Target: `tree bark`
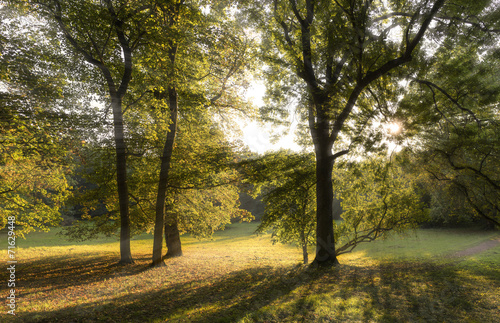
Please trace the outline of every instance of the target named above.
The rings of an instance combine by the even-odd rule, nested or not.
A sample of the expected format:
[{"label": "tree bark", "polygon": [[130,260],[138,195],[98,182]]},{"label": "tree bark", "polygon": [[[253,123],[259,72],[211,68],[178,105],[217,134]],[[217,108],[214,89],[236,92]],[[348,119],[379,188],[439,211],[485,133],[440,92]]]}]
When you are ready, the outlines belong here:
[{"label": "tree bark", "polygon": [[127,177],[127,159],[126,144],[124,138],[124,132],[122,106],[120,97],[116,96],[112,98],[112,106],[114,122],[114,133],[116,157],[117,183],[118,196],[119,200],[120,220],[120,264],[129,264],[134,262],[131,255],[130,242],[130,228],[129,205],[129,199]]},{"label": "tree bark", "polygon": [[[171,165],[171,160],[176,133],[177,126],[178,106],[178,100],[175,86],[170,86],[168,91],[170,114],[170,124],[161,159],[160,174],[158,186],[157,197],[155,212],[154,242],[153,247],[152,266],[159,266],[163,264],[162,257],[162,245],[163,237],[162,233],[165,221],[166,198],[169,176],[169,172]],[[175,222],[175,230],[177,230],[177,222]],[[167,235],[166,225],[165,223],[165,234]],[[180,238],[178,242],[180,246]]]},{"label": "tree bark", "polygon": [[182,250],[181,245],[180,234],[178,229],[178,225],[177,216],[170,212],[171,216],[165,221],[165,237],[167,249],[167,252],[164,258],[170,258],[182,256]]},{"label": "tree bark", "polygon": [[[331,145],[325,142],[322,142],[316,146],[316,182],[317,206],[316,243],[316,257],[312,264],[314,266],[333,266],[339,264],[335,252],[335,242],[333,228],[333,186],[332,179],[333,161],[331,149]],[[319,140],[322,141],[328,140]]]},{"label": "tree bark", "polygon": [[303,256],[303,264],[308,264],[309,260],[308,257],[307,242],[305,238],[305,233],[303,230],[301,233],[301,240]]},{"label": "tree bark", "polygon": [[328,101],[326,96],[322,93],[312,92],[313,101],[309,108],[309,126],[315,149],[316,163],[316,221],[316,256],[311,266],[333,266],[338,264],[335,251],[335,242],[333,230],[333,190],[332,175],[334,159],[337,155],[333,156],[332,153],[333,141],[330,135],[330,122],[326,114]]}]

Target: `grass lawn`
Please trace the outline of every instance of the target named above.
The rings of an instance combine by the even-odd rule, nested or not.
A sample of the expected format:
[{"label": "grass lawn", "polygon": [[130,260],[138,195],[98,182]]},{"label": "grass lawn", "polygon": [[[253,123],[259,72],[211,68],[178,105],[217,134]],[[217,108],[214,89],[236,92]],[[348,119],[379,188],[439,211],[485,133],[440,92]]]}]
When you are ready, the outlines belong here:
[{"label": "grass lawn", "polygon": [[[184,257],[168,260],[166,267],[149,269],[152,246],[152,235],[142,235],[132,240],[132,251],[136,264],[128,266],[118,266],[118,241],[110,239],[81,243],[68,242],[56,234],[58,228],[48,233],[31,233],[25,240],[17,240],[16,295],[18,304],[16,318],[6,314],[8,308],[3,306],[0,321],[13,322],[309,322],[500,322],[500,245],[467,257],[453,257],[456,252],[476,246],[491,239],[500,237],[498,232],[473,232],[465,230],[422,230],[361,246],[352,253],[340,256],[341,266],[326,270],[313,270],[301,265],[301,251],[296,247],[271,244],[269,235],[253,235],[257,223],[230,225],[211,240],[200,241],[188,236],[182,236]],[[0,272],[2,297],[6,304],[8,273],[5,268]],[[6,243],[1,243],[2,251],[6,260]],[[0,239],[7,241],[6,233],[1,233]]]}]

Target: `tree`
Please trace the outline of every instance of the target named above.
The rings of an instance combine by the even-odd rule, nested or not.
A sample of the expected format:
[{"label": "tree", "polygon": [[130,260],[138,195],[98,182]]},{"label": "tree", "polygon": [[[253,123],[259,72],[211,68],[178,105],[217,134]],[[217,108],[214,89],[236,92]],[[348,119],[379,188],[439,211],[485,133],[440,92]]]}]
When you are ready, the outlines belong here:
[{"label": "tree", "polygon": [[[250,106],[241,100],[239,91],[245,84],[244,66],[248,65],[246,58],[250,44],[234,33],[234,22],[220,21],[220,8],[214,7],[213,14],[202,14],[199,2],[187,3],[180,1],[157,1],[149,3],[105,1],[99,4],[89,1],[82,1],[77,4],[66,4],[57,0],[28,2],[28,7],[56,22],[67,41],[68,47],[61,46],[66,51],[73,51],[77,57],[93,66],[98,73],[92,75],[102,86],[96,93],[95,98],[109,104],[113,113],[114,140],[111,146],[106,131],[91,138],[79,159],[89,167],[80,169],[104,175],[98,178],[86,176],[89,183],[97,184],[101,194],[99,198],[89,196],[96,190],[89,190],[80,196],[92,197],[88,201],[104,203],[109,211],[98,218],[101,228],[106,227],[106,232],[111,233],[116,224],[114,203],[115,197],[109,188],[117,188],[120,213],[121,263],[132,262],[129,245],[131,216],[142,217],[142,223],[146,224],[144,211],[136,193],[129,189],[129,175],[138,170],[128,166],[131,161],[135,162],[143,156],[156,155],[157,139],[163,140],[157,198],[157,217],[163,219],[169,172],[177,128],[179,102],[185,106],[184,118],[189,118],[189,110],[223,116],[222,111],[231,108],[243,110]],[[116,185],[109,182],[107,161],[98,160],[109,156],[106,149],[114,145],[116,158]],[[81,237],[96,234],[99,230],[89,230],[80,224],[73,233]],[[161,232],[164,226],[158,221],[154,257],[158,260],[158,231],[161,245]],[[105,125],[109,121],[107,117],[108,106],[98,117]],[[173,240],[166,240],[180,242],[178,234]],[[100,28],[92,28],[97,21]],[[105,225],[105,218],[112,220]],[[171,246],[168,253],[175,253]],[[90,211],[92,206],[85,203]],[[129,198],[135,200],[130,205]],[[178,232],[174,225],[171,229]]]},{"label": "tree", "polygon": [[[238,146],[229,142],[225,137],[225,133],[211,120],[211,116],[204,113],[193,113],[188,119],[181,118],[177,131],[178,135],[172,157],[172,166],[167,189],[167,200],[170,201],[166,210],[169,214],[166,217],[165,226],[173,225],[169,221],[174,222],[176,233],[188,232],[196,236],[204,237],[209,236],[217,229],[222,229],[231,219],[236,218],[246,220],[252,216],[239,209],[239,188],[237,184],[241,180],[241,176],[235,169],[236,150]],[[167,245],[168,251],[165,257],[172,257],[176,254],[171,252],[171,246]],[[170,231],[168,227],[165,231],[166,238]],[[177,246],[180,250],[180,239]]]},{"label": "tree", "polygon": [[[192,111],[179,118],[165,198],[166,225],[171,225],[170,221],[174,221],[177,234],[189,233],[197,237],[210,237],[214,231],[223,229],[225,225],[235,218],[246,220],[251,216],[239,208],[238,183],[240,176],[234,169],[236,146],[226,139],[222,130],[211,120],[211,116],[200,111]],[[112,178],[114,174],[108,171],[112,165],[109,156],[113,153],[106,144],[99,146],[97,141],[91,141],[79,151],[80,165],[74,172],[80,179],[80,191],[73,193],[76,197],[74,204],[82,205],[83,221],[78,221],[70,227],[65,228],[66,235],[71,239],[84,240],[94,238],[99,234],[114,235],[118,228],[119,220],[116,210],[117,201],[115,184]],[[131,234],[152,232],[155,225],[155,205],[159,172],[158,161],[166,135],[164,130],[168,125],[158,123],[138,114],[143,109],[139,109],[132,114],[137,122],[132,128],[128,121],[128,134],[129,142],[134,142],[132,154],[128,164],[129,174],[128,178],[130,201]],[[161,258],[172,257],[168,252]],[[182,251],[180,243],[178,247]]]},{"label": "tree", "polygon": [[28,1],[29,5],[40,14],[55,21],[66,39],[68,44],[67,49],[78,55],[81,60],[94,66],[100,73],[101,80],[97,80],[106,90],[113,115],[113,131],[114,135],[116,176],[120,213],[120,264],[134,263],[130,250],[130,233],[129,198],[127,180],[127,145],[125,139],[125,131],[123,117],[123,101],[132,78],[133,66],[132,54],[137,50],[144,34],[143,23],[147,15],[147,6],[143,5],[142,1],[122,3],[108,0],[97,3],[93,1],[63,2],[56,0]]},{"label": "tree", "polygon": [[248,65],[247,58],[249,52],[246,40],[241,37],[243,31],[235,29],[234,23],[226,21],[220,8],[213,8],[205,14],[201,9],[202,3],[181,0],[175,1],[157,2],[152,20],[156,27],[150,28],[148,53],[144,56],[144,64],[150,72],[147,77],[157,86],[153,90],[157,98],[162,98],[167,102],[168,110],[169,126],[160,159],[160,170],[155,215],[156,213],[152,266],[160,265],[162,257],[162,231],[164,227],[168,250],[167,256],[172,257],[182,255],[179,233],[176,218],[167,219],[164,226],[165,213],[170,206],[166,204],[172,158],[176,135],[178,118],[182,114],[187,117],[191,109],[200,110],[204,113],[219,112],[227,113],[228,108],[240,109],[248,106],[241,101],[235,89],[244,87],[244,66]]},{"label": "tree", "polygon": [[251,166],[247,176],[254,185],[253,194],[257,196],[261,195],[265,208],[262,220],[257,230],[259,232],[265,232],[270,229],[273,231],[272,236],[274,241],[284,243],[297,242],[302,250],[304,264],[308,264],[308,246],[312,244],[316,221],[315,216],[315,206],[314,185],[316,181],[314,170],[314,159],[311,154],[303,155],[282,151],[269,154],[261,158],[250,162]]},{"label": "tree", "polygon": [[[336,190],[335,197],[342,201],[342,219],[334,223],[335,234],[339,237],[338,246],[335,251],[336,256],[352,251],[358,244],[386,237],[392,232],[403,232],[408,229],[416,227],[428,215],[418,188],[419,179],[402,166],[406,161],[403,155],[390,158],[377,156],[359,161],[338,163],[333,172],[333,179]],[[281,243],[298,242],[302,249],[304,264],[308,262],[307,246],[313,243],[313,237],[316,224],[314,186],[315,182],[314,159],[312,154],[293,154],[285,152],[277,152],[247,163],[248,177],[255,185],[254,194],[262,194],[265,205],[265,212],[258,230],[263,233],[271,228],[273,240]]]},{"label": "tree", "polygon": [[[313,143],[316,157],[317,235],[317,251],[314,264],[330,266],[337,263],[333,230],[332,209],[333,198],[332,171],[335,160],[348,153],[360,143],[370,143],[379,138],[369,138],[370,121],[391,117],[394,111],[387,102],[396,95],[398,86],[397,80],[402,75],[415,73],[426,63],[421,60],[427,46],[426,40],[431,37],[435,40],[445,38],[449,28],[464,30],[478,27],[478,22],[468,20],[471,15],[482,21],[494,16],[494,12],[485,9],[489,4],[485,1],[471,3],[464,1],[449,3],[445,0],[427,1],[314,1],[276,0],[258,2],[266,8],[259,12],[263,17],[264,45],[267,45],[264,57],[268,67],[269,81],[274,84],[271,89],[279,88],[283,92],[297,94],[307,114],[306,118]],[[409,64],[416,56],[420,65],[413,66]],[[284,94],[278,94],[275,99],[279,103]],[[266,109],[275,114],[279,109]]]},{"label": "tree", "polygon": [[[336,255],[338,255],[352,251],[358,244],[386,237],[392,232],[403,232],[408,229],[414,228],[425,219],[428,213],[422,200],[417,177],[404,168],[406,161],[403,155],[394,157],[389,160],[385,157],[379,157],[373,158],[334,169],[334,183],[337,188],[336,195],[342,202],[342,221],[335,225],[335,232],[338,237],[339,247],[336,248]],[[347,170],[343,167],[347,166]]]},{"label": "tree", "polygon": [[180,44],[186,43],[185,35],[180,31],[192,23],[193,13],[198,13],[196,8],[192,10],[186,6],[184,0],[168,2],[159,2],[155,11],[156,17],[155,21],[158,25],[159,32],[155,43],[157,51],[164,54],[166,59],[153,60],[156,64],[153,68],[162,67],[164,75],[160,76],[164,84],[157,90],[157,96],[165,98],[169,109],[169,124],[167,136],[164,143],[160,159],[160,170],[156,202],[154,238],[152,265],[156,266],[162,264],[162,250],[163,230],[165,230],[165,238],[167,243],[169,256],[182,256],[179,232],[176,217],[164,223],[167,206],[167,188],[169,181],[169,174],[171,167],[171,162],[177,129],[178,109],[178,94],[176,77],[178,67],[176,62]]}]

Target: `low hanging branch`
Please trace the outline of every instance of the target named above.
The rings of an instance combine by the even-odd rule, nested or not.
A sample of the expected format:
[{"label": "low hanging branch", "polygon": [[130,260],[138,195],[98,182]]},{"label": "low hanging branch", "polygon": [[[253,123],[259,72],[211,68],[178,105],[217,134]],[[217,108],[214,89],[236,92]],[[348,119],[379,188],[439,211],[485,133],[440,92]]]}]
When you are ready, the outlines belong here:
[{"label": "low hanging branch", "polygon": [[437,85],[429,81],[417,79],[413,79],[415,82],[428,86],[434,94],[433,88],[438,90],[439,91],[444,95],[454,104],[461,110],[468,113],[471,117],[472,116],[478,125],[479,128],[481,128],[481,122],[471,110],[464,107],[445,90]]}]

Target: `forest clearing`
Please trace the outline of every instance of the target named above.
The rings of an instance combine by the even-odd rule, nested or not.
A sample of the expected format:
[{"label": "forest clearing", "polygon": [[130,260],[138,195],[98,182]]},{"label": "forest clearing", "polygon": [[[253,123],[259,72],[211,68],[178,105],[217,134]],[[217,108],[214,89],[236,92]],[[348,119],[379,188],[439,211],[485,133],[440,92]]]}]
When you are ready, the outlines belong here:
[{"label": "forest clearing", "polygon": [[475,254],[457,258],[456,253],[500,238],[496,231],[474,231],[463,229],[421,229],[400,236],[361,245],[351,253],[339,257],[340,267],[315,271],[301,264],[301,253],[298,247],[271,243],[269,234],[255,235],[256,223],[236,223],[215,234],[213,240],[199,240],[186,235],[182,236],[184,256],[166,261],[166,267],[150,268],[152,235],[142,235],[133,239],[131,248],[136,260],[134,265],[120,266],[115,264],[118,242],[108,238],[76,244],[63,240],[56,235],[57,229],[47,233],[32,233],[26,241],[19,241],[19,295],[18,312],[13,322],[303,322],[400,322],[407,321],[444,322],[498,322],[500,308],[500,244]]},{"label": "forest clearing", "polygon": [[3,307],[0,321],[35,322],[500,322],[500,0],[0,0],[0,245],[6,265],[0,273]]}]

